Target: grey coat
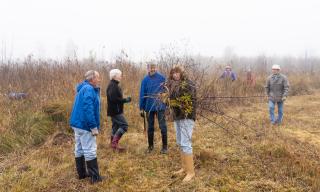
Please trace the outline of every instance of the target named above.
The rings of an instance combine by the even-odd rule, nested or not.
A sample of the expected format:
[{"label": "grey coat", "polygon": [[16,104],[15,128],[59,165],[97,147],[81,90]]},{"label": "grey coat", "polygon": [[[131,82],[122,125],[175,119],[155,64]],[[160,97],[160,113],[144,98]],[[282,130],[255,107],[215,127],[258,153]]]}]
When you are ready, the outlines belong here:
[{"label": "grey coat", "polygon": [[273,74],[268,77],[266,84],[266,92],[270,100],[274,102],[278,102],[282,101],[282,98],[287,96],[288,94],[289,88],[289,84],[288,80],[286,76],[280,73],[278,74]]}]

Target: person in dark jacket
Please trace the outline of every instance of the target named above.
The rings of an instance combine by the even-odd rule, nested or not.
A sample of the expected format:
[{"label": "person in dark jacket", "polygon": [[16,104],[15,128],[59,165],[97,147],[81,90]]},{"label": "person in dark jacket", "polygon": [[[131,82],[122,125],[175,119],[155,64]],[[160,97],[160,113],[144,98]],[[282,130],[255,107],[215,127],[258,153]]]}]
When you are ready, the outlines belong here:
[{"label": "person in dark jacket", "polygon": [[180,148],[181,162],[182,168],[179,170],[174,172],[173,175],[181,174],[185,172],[187,173],[182,182],[187,182],[191,180],[195,175],[194,168],[193,156],[192,145],[192,134],[196,118],[196,89],[195,85],[192,81],[188,79],[182,67],[181,66],[177,66],[171,69],[169,79],[166,85],[169,90],[169,103],[172,113],[174,122],[174,126],[176,130],[176,142]]},{"label": "person in dark jacket", "polygon": [[97,150],[96,137],[99,133],[100,125],[100,90],[99,85],[100,81],[100,77],[98,72],[91,70],[85,73],[85,80],[77,86],[77,91],[70,119],[70,125],[74,131],[75,137],[75,158],[77,171],[79,179],[83,179],[89,176],[91,183],[95,183],[101,181],[102,179],[99,173],[97,158]]},{"label": "person in dark jacket", "polygon": [[111,117],[112,124],[111,139],[111,147],[115,150],[119,152],[121,152],[125,150],[124,148],[119,146],[119,142],[124,133],[127,132],[128,126],[128,124],[124,116],[123,111],[123,107],[124,103],[128,103],[131,102],[131,97],[123,98],[123,94],[121,89],[119,86],[122,76],[122,72],[118,69],[112,69],[110,72],[110,82],[108,86],[106,91],[108,107],[107,108],[107,115]]},{"label": "person in dark jacket", "polygon": [[145,76],[141,83],[140,94],[140,103],[139,101],[140,109],[140,113],[143,118],[145,114],[148,122],[148,131],[147,129],[148,137],[148,148],[147,152],[151,152],[154,147],[154,120],[156,115],[157,115],[159,126],[161,130],[162,142],[162,148],[160,152],[163,154],[166,154],[168,149],[167,134],[167,126],[165,116],[165,111],[166,107],[164,103],[157,99],[158,94],[162,93],[164,90],[163,85],[165,82],[165,77],[161,73],[157,72],[157,67],[153,62],[147,65],[148,71],[148,75]]}]

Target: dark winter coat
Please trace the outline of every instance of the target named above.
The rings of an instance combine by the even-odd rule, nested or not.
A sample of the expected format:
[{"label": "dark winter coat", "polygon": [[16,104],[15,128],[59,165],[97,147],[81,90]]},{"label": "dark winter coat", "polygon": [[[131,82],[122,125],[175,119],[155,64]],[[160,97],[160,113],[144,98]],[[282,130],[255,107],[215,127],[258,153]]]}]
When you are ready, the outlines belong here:
[{"label": "dark winter coat", "polygon": [[172,110],[173,120],[191,119],[196,120],[196,89],[195,84],[191,81],[187,79],[187,80],[176,81],[172,80],[168,81],[167,85],[169,90],[170,106]]},{"label": "dark winter coat", "polygon": [[111,80],[108,86],[106,91],[107,101],[107,115],[109,116],[113,116],[124,113],[123,112],[123,106],[126,101],[123,97],[122,89],[119,86],[119,82],[115,80]]}]

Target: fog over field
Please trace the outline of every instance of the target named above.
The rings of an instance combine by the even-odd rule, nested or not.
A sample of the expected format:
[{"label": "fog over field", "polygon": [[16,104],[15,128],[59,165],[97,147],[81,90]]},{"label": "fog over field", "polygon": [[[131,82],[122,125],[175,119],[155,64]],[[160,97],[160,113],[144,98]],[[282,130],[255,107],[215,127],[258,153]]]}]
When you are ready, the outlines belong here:
[{"label": "fog over field", "polygon": [[320,20],[320,2],[316,0],[265,0],[261,1],[251,0],[227,0],[223,1],[213,0],[189,0],[185,1],[179,0],[172,1],[168,0],[159,1],[141,0],[132,1],[126,0],[112,0],[108,1],[96,0],[70,0],[66,1],[60,0],[53,1],[45,0],[0,0],[0,55],[2,59],[24,58],[30,54],[37,58],[50,58],[57,59],[75,56],[82,58],[93,54],[99,59],[111,59],[123,48],[132,60],[143,60],[152,58],[163,47],[174,46],[180,49],[185,49],[192,54],[199,54],[207,56],[223,56],[227,50],[233,50],[237,55],[246,56],[255,56],[263,54],[270,56],[306,56],[319,56],[320,35],[320,28],[318,24]]}]

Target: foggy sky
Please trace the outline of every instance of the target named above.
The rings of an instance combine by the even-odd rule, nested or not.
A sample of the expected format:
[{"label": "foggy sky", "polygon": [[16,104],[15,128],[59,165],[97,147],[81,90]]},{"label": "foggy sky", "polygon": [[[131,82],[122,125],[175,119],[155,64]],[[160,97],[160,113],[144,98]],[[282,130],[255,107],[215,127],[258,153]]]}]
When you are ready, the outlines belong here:
[{"label": "foggy sky", "polygon": [[319,36],[320,32],[320,1],[312,0],[204,0],[105,0],[0,0],[0,55],[6,55],[6,57],[22,58],[31,53],[37,57],[44,57],[61,58],[72,53],[75,48],[79,57],[88,56],[90,50],[94,50],[98,58],[111,58],[123,48],[134,59],[148,59],[154,56],[161,47],[172,45],[182,48],[187,48],[190,53],[211,56],[222,56],[227,46],[237,54],[244,56],[254,56],[262,54],[284,56],[290,55],[295,56],[303,56],[306,52],[312,56],[320,56],[320,40]]}]

